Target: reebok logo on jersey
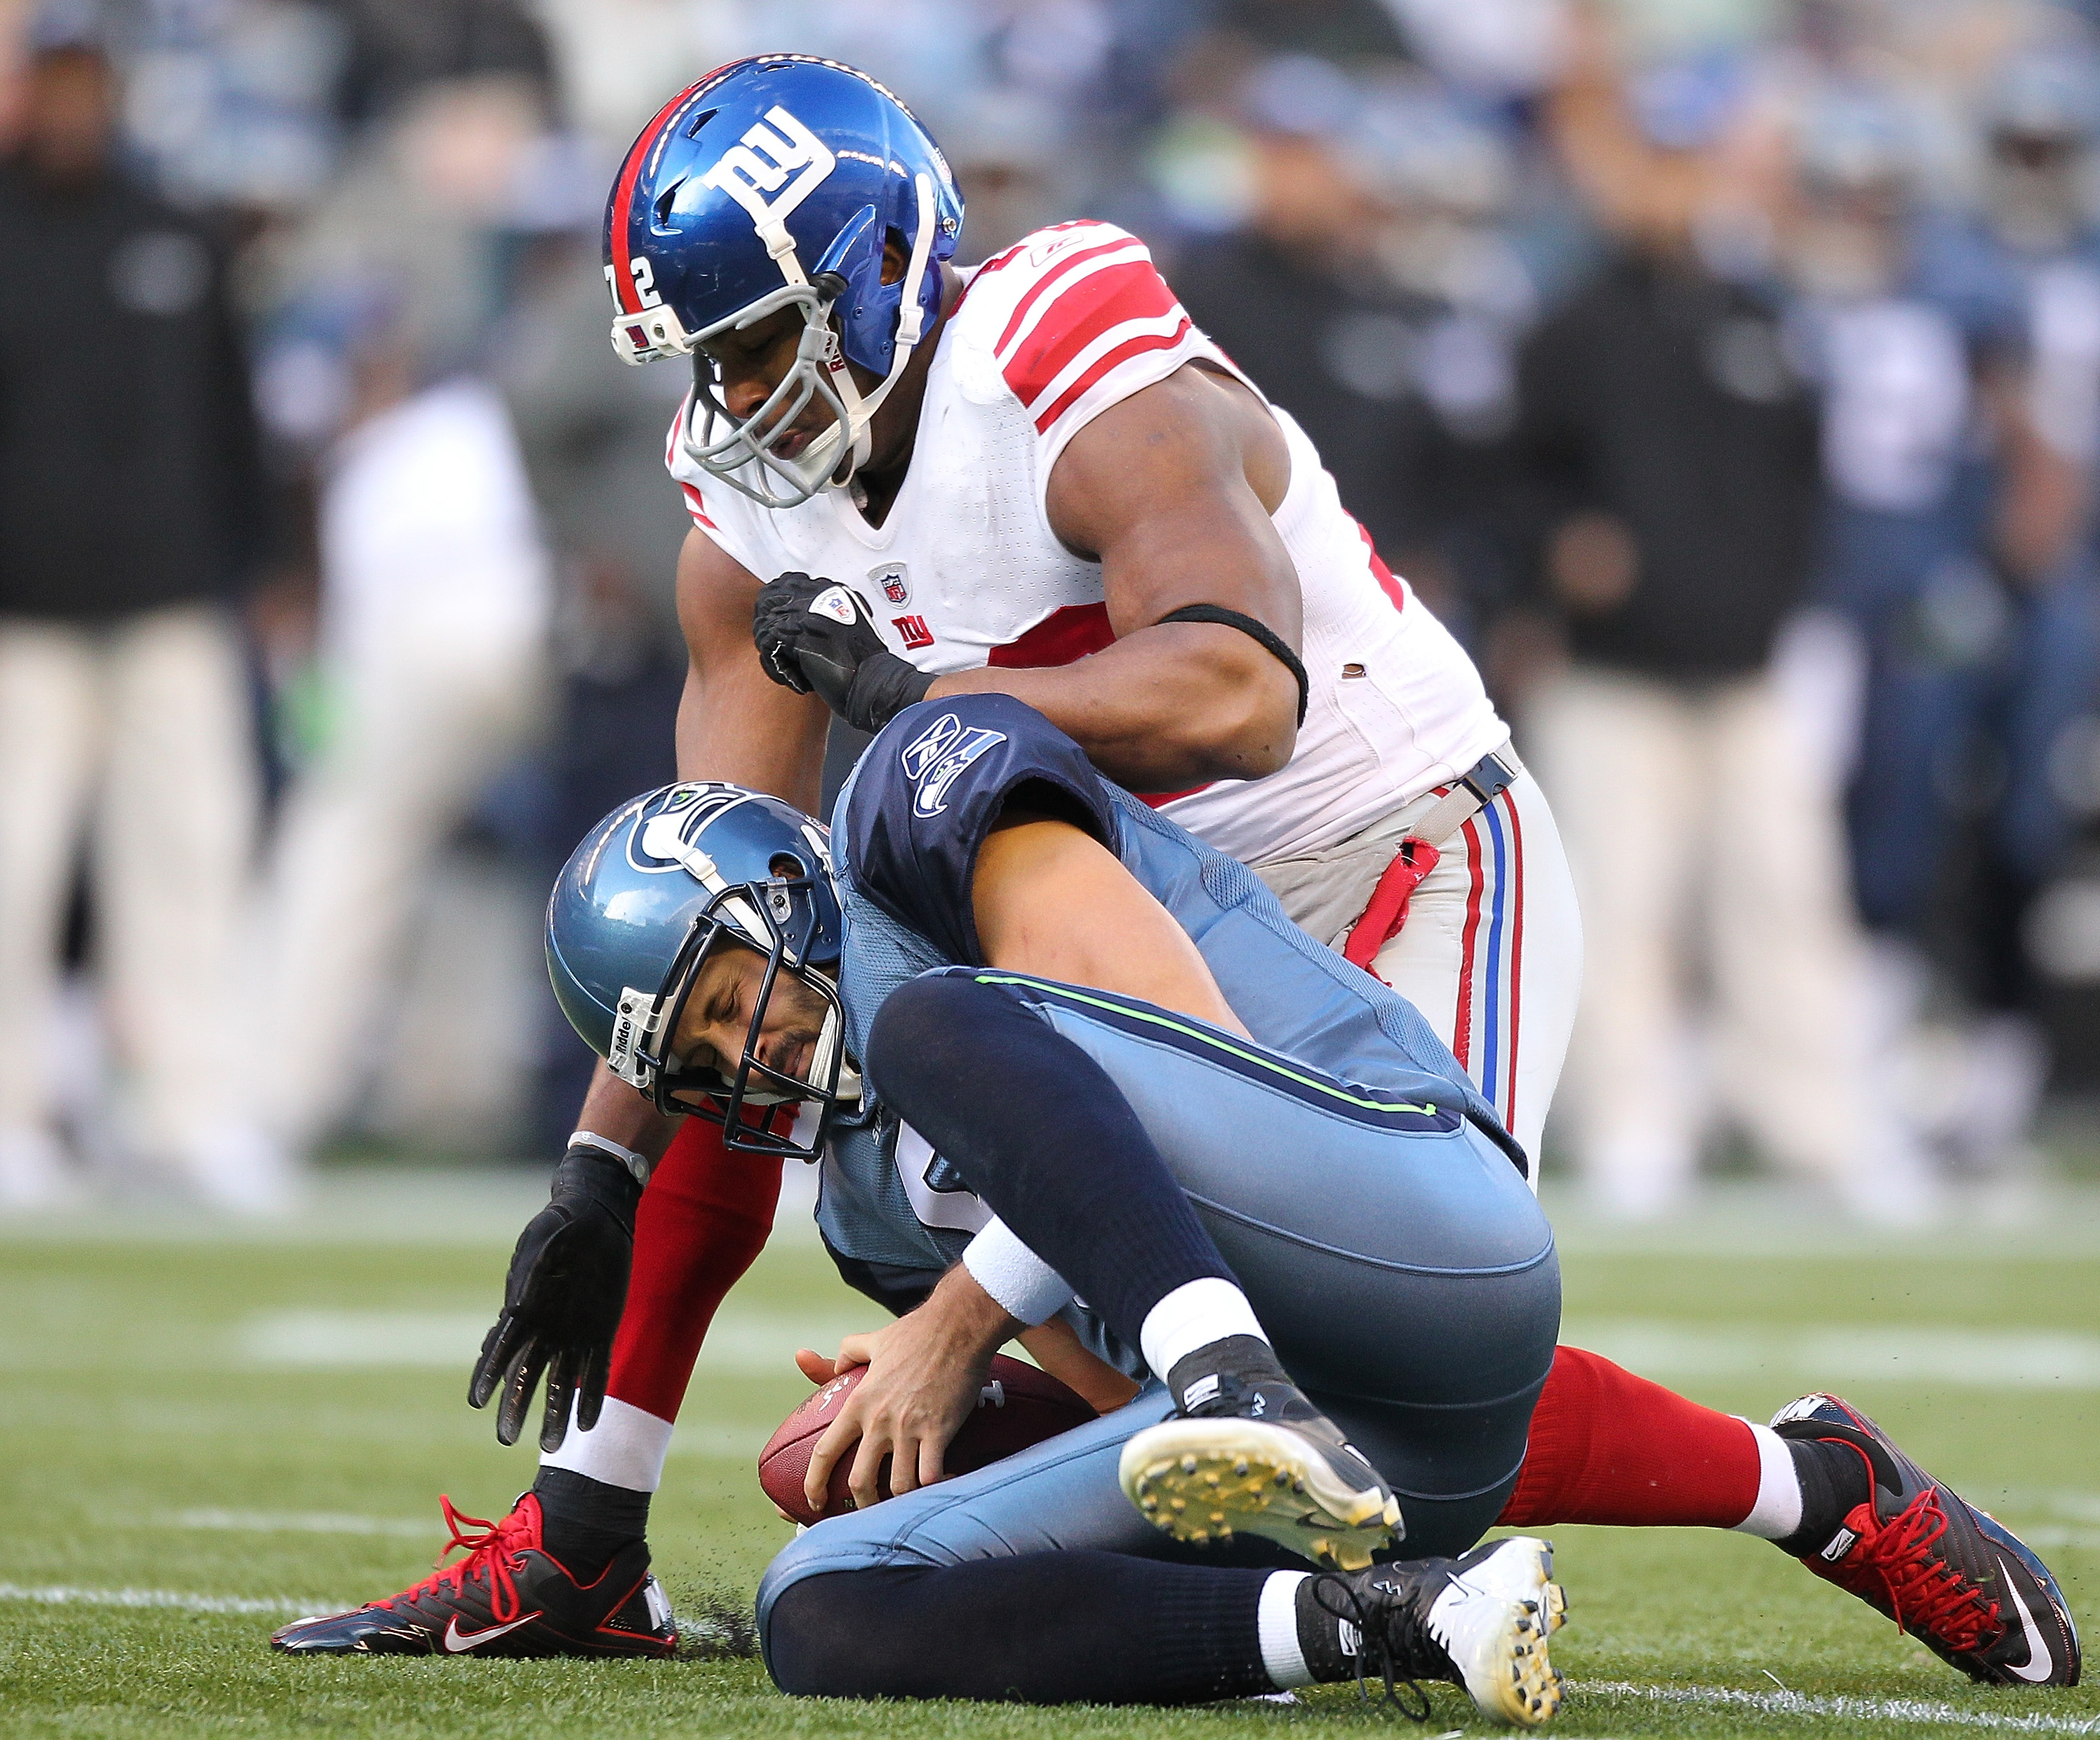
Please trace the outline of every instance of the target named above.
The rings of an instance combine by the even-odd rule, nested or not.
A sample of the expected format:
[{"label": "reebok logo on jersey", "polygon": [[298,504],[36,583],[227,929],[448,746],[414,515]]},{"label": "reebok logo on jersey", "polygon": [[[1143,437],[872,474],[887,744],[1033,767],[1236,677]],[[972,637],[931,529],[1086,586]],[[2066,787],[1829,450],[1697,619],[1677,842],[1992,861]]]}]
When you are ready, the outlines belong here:
[{"label": "reebok logo on jersey", "polygon": [[923,615],[911,615],[893,619],[893,625],[897,630],[907,650],[915,650],[932,645],[935,639]]},{"label": "reebok logo on jersey", "polygon": [[902,771],[916,788],[913,807],[916,815],[929,818],[945,813],[947,791],[978,757],[1006,739],[1006,733],[981,728],[964,728],[955,714],[943,714],[899,754]]}]

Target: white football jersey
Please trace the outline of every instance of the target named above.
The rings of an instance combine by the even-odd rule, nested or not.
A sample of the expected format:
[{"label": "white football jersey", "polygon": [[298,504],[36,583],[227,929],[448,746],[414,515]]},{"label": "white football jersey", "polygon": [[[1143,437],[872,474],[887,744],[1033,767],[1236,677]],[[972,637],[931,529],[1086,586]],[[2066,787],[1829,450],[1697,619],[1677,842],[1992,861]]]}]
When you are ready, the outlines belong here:
[{"label": "white football jersey", "polygon": [[[926,672],[1067,664],[1112,642],[1099,563],[1073,554],[1052,532],[1044,502],[1051,472],[1067,443],[1102,410],[1195,360],[1245,377],[1189,319],[1138,240],[1108,223],[1078,221],[1038,231],[973,271],[932,359],[911,468],[883,526],[869,526],[844,489],[832,488],[789,510],[769,510],[713,480],[685,453],[674,422],[666,456],[696,526],[761,581],[796,570],[853,585],[867,597],[889,648]],[[1299,425],[1272,406],[1290,452],[1291,481],[1273,521],[1304,587],[1303,657],[1310,680],[1309,707],[1289,765],[1260,782],[1221,782],[1149,801],[1220,850],[1250,864],[1316,850],[1343,839],[1472,766],[1508,738],[1467,656],[1405,584],[1382,563]]]}]

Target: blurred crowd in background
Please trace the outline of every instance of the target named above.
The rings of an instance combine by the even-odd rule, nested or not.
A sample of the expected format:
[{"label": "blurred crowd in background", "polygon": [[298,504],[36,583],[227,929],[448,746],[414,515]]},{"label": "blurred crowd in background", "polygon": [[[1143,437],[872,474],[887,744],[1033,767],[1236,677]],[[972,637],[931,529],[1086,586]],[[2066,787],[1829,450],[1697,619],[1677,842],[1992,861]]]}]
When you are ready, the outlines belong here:
[{"label": "blurred crowd in background", "polygon": [[571,1122],[590,1060],[555,1012],[536,959],[540,894],[575,838],[619,798],[667,777],[683,660],[671,588],[685,519],[660,456],[683,374],[615,361],[598,252],[602,193],[631,135],[684,82],[747,51],[821,52],[872,71],[919,112],[955,166],[969,209],[958,260],[978,261],[1043,222],[1098,216],[1143,236],[1197,321],[1307,427],[1382,553],[1470,646],[1555,803],[1585,901],[1589,977],[1548,1162],[1617,1215],[1665,1213],[1714,1168],[1776,1167],[1866,1216],[1927,1216],[1967,1182],[2014,1191],[2035,1176],[2042,1099],[2100,1089],[2100,689],[2093,484],[2100,456],[2100,9],[2025,0],[211,0],[0,1],[0,1205],[179,1187],[237,1210],[282,1208],[322,1152],[551,1153]]}]

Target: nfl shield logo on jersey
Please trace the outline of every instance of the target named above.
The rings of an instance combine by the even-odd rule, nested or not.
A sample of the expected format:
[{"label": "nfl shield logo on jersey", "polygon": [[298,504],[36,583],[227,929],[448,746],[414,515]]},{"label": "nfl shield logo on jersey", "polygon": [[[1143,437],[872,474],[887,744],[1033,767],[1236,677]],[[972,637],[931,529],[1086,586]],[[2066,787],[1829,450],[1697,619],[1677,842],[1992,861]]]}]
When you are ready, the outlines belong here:
[{"label": "nfl shield logo on jersey", "polygon": [[907,565],[901,563],[889,563],[878,566],[869,571],[869,579],[880,586],[885,597],[893,605],[902,606],[908,601],[909,595]]}]

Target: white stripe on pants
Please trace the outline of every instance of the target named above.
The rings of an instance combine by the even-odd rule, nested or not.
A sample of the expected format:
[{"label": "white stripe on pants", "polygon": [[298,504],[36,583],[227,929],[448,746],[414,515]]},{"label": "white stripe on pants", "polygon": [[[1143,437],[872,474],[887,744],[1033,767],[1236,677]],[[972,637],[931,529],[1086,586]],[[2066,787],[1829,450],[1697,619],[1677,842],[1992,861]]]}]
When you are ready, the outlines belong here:
[{"label": "white stripe on pants", "polygon": [[[1542,1131],[1568,1046],[1582,974],[1582,921],[1552,811],[1536,781],[1527,774],[1440,845],[1438,865],[1414,892],[1405,926],[1374,958],[1376,974],[1414,1004],[1467,1070],[1531,1156],[1535,1189]],[[1323,852],[1255,866],[1295,923],[1339,950],[1402,838],[1439,800],[1441,787],[1357,835]]]},{"label": "white stripe on pants", "polygon": [[63,924],[81,837],[92,822],[91,876],[110,1027],[120,1059],[136,1073],[140,1140],[158,1156],[176,1152],[234,1117],[230,992],[232,942],[252,848],[258,785],[246,692],[236,633],[221,612],[200,606],[142,614],[99,629],[13,619],[0,623],[0,1125],[41,1125],[50,1117],[51,1024]]}]

